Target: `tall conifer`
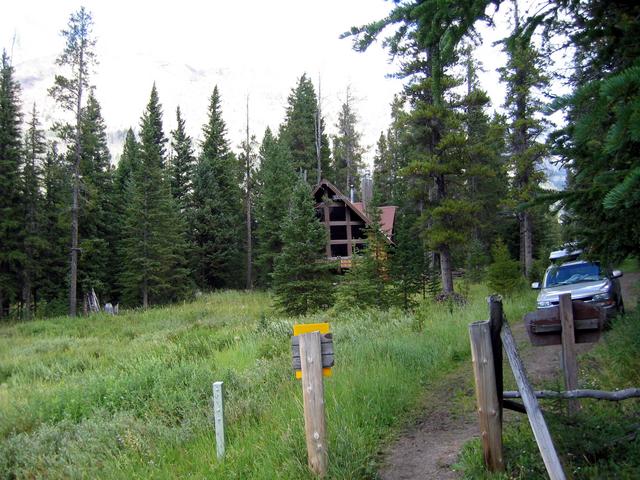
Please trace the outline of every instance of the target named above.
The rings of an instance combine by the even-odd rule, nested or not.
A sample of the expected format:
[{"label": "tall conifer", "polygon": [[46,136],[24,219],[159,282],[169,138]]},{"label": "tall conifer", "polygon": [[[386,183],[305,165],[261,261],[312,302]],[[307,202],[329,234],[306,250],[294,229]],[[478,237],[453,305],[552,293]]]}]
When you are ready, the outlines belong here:
[{"label": "tall conifer", "polygon": [[317,157],[316,137],[319,129],[320,139],[320,157],[321,177],[332,177],[329,164],[330,150],[328,137],[324,132],[324,121],[321,117],[318,125],[317,115],[318,101],[312,81],[304,73],[289,96],[285,120],[280,129],[279,138],[290,151],[293,166],[296,172],[306,174],[308,183],[316,183],[318,166]]},{"label": "tall conifer", "polygon": [[113,285],[115,283],[113,254],[117,224],[113,212],[113,174],[105,124],[98,101],[91,90],[88,96],[86,105],[83,109],[80,130],[81,159],[80,164],[80,174],[82,179],[81,194],[79,201],[79,239],[80,253],[78,267],[79,292],[84,296],[93,289],[102,300],[111,300]]},{"label": "tall conifer", "polygon": [[156,88],[154,83],[149,102],[141,119],[140,166],[132,171],[132,179],[128,186],[130,202],[126,211],[124,250],[123,260],[125,268],[122,274],[123,296],[126,302],[135,304],[138,299],[146,309],[150,304],[166,303],[183,297],[189,288],[184,256],[185,252],[184,230],[177,208],[171,195],[169,176],[165,170],[165,139],[162,127],[162,112]]},{"label": "tall conifer", "polygon": [[40,298],[46,302],[43,309],[44,315],[61,315],[68,312],[68,291],[66,287],[68,280],[68,258],[70,219],[69,212],[71,203],[72,181],[72,171],[70,165],[58,154],[56,142],[48,146],[42,169],[44,193],[43,206],[43,233],[44,249],[46,253],[40,260],[43,272],[39,288]]},{"label": "tall conifer", "polygon": [[24,144],[24,154],[25,162],[22,174],[22,203],[24,210],[23,233],[23,248],[24,260],[22,268],[22,290],[23,318],[30,319],[33,313],[34,292],[37,288],[42,273],[41,256],[45,253],[44,248],[42,210],[43,201],[41,193],[41,171],[43,156],[46,152],[45,132],[41,129],[35,104],[34,105],[27,126]]},{"label": "tall conifer", "polygon": [[281,232],[288,209],[292,187],[297,181],[291,162],[289,151],[273,135],[271,130],[267,127],[259,152],[260,166],[256,176],[256,206],[255,210],[256,226],[256,245],[255,249],[257,280],[259,285],[264,287],[270,285],[275,259],[282,250],[282,241]]},{"label": "tall conifer", "polygon": [[[542,57],[533,45],[531,37],[532,30],[521,25],[518,9],[518,1],[514,1],[514,19],[515,27],[511,36],[505,40],[505,49],[508,55],[507,65],[501,69],[501,78],[508,85],[505,105],[510,119],[508,144],[510,156],[510,168],[513,173],[512,199],[517,204],[530,203],[539,195],[544,177],[542,162],[547,153],[547,148],[542,138],[545,125],[539,118],[544,106],[537,92],[549,86],[549,80],[543,71],[544,66]],[[532,274],[535,242],[533,237],[534,225],[533,214],[529,208],[518,212],[518,218],[520,234],[520,260],[523,274],[528,277]]]},{"label": "tall conifer", "polygon": [[195,160],[191,137],[186,132],[186,123],[182,116],[179,105],[176,110],[176,120],[177,124],[176,129],[171,132],[171,148],[173,152],[171,159],[171,188],[172,194],[182,213],[187,211],[191,203],[191,199],[195,166]]},{"label": "tall conifer", "polygon": [[317,219],[310,187],[300,178],[293,189],[287,216],[282,227],[282,250],[275,260],[275,267],[273,275],[273,286],[276,297],[276,305],[290,315],[299,315],[331,305],[333,293],[329,271],[330,265],[325,262],[326,229]]},{"label": "tall conifer", "polygon": [[356,193],[360,190],[360,179],[364,166],[362,158],[364,150],[361,144],[361,135],[357,127],[357,118],[354,106],[354,99],[349,88],[347,88],[345,100],[338,115],[338,120],[336,125],[338,132],[333,139],[333,153],[332,180],[339,189],[349,196],[350,189],[353,187]]},{"label": "tall conifer", "polygon": [[59,74],[55,76],[54,86],[50,89],[50,93],[57,102],[66,110],[74,114],[75,120],[73,124],[59,126],[59,132],[63,139],[70,142],[71,146],[70,154],[72,158],[73,170],[73,188],[71,212],[71,241],[70,264],[69,297],[69,314],[75,317],[77,306],[77,282],[79,243],[79,223],[81,176],[81,160],[82,156],[81,131],[82,111],[86,94],[89,89],[89,77],[92,67],[96,62],[94,50],[95,41],[92,37],[92,31],[93,21],[90,13],[82,7],[70,16],[67,29],[60,31],[66,42],[64,50],[56,60],[56,65],[68,69],[67,76]]},{"label": "tall conifer", "polygon": [[0,69],[0,246],[0,313],[0,319],[8,314],[10,305],[18,295],[19,275],[22,253],[20,234],[22,227],[22,210],[20,194],[20,172],[22,167],[21,140],[20,87],[14,76],[14,70],[7,54],[3,51]]},{"label": "tall conifer", "polygon": [[194,182],[193,207],[190,230],[194,255],[192,259],[196,282],[203,289],[227,288],[238,286],[241,277],[242,255],[242,198],[239,183],[240,177],[237,160],[229,148],[226,136],[226,126],[222,116],[219,91],[216,85],[210,98],[208,122],[203,126],[202,150],[198,160]]}]

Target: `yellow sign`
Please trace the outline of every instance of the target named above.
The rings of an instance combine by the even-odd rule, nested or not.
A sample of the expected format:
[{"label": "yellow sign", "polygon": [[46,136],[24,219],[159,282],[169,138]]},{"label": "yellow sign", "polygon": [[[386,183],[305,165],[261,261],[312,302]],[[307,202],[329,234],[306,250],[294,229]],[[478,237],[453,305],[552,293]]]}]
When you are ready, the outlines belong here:
[{"label": "yellow sign", "polygon": [[[293,332],[294,336],[298,336],[303,334],[317,331],[322,334],[326,334],[330,333],[330,327],[329,323],[308,323],[306,324],[294,324],[293,328]],[[323,368],[323,376],[328,377],[332,375],[331,369],[331,367]],[[295,373],[296,379],[302,379],[302,374],[301,370],[296,370]]]}]

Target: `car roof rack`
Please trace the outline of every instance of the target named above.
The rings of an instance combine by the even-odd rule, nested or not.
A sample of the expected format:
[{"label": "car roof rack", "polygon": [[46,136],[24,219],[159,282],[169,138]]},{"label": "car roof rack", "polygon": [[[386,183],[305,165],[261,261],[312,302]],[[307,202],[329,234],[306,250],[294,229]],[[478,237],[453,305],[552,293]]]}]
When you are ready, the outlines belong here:
[{"label": "car roof rack", "polygon": [[563,249],[551,252],[549,256],[549,260],[554,261],[570,261],[575,260],[583,253],[583,249],[574,249],[571,245]]}]

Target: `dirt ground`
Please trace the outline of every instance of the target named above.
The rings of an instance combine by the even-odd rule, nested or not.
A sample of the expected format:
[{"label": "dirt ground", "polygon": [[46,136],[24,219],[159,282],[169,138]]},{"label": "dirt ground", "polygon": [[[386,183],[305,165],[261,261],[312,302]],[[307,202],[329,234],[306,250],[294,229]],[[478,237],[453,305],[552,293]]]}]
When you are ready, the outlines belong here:
[{"label": "dirt ground", "polygon": [[[457,460],[461,446],[472,438],[479,436],[479,432],[475,408],[475,403],[471,365],[464,365],[439,382],[428,387],[429,392],[424,401],[424,412],[420,419],[404,431],[382,454],[383,460],[379,475],[382,480],[443,480],[459,478],[460,474],[453,467]],[[560,346],[530,347],[523,322],[513,322],[512,331],[520,347],[520,353],[530,381],[535,386],[541,382],[557,379],[560,372]],[[628,312],[636,307],[640,290],[640,273],[626,273],[621,280],[621,284],[625,306]],[[595,344],[582,344],[578,346],[578,354],[588,351]],[[505,366],[505,383],[509,371],[509,367]],[[510,412],[505,412],[505,422],[509,419]]]}]

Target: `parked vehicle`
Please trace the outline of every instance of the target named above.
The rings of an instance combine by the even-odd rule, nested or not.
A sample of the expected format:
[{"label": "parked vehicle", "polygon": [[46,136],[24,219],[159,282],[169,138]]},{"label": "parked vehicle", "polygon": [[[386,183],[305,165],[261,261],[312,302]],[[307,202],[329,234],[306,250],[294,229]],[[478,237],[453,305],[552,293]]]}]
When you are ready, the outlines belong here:
[{"label": "parked vehicle", "polygon": [[532,288],[541,290],[537,299],[537,309],[549,308],[558,305],[560,294],[570,293],[572,300],[579,300],[596,305],[605,309],[608,319],[619,313],[624,313],[624,305],[618,278],[622,276],[623,272],[619,270],[610,270],[601,266],[598,262],[592,262],[579,259],[580,251],[574,251],[561,250],[552,253],[549,259],[556,262],[547,268],[542,283],[536,282],[532,283]]}]

